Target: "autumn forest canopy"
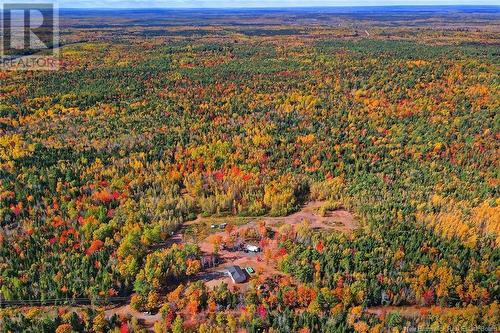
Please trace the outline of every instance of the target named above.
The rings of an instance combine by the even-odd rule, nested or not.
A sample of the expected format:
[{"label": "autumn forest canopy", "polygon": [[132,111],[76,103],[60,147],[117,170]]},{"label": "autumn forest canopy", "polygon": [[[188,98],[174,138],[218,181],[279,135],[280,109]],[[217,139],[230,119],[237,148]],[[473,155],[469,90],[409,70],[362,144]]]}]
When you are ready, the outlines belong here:
[{"label": "autumn forest canopy", "polygon": [[[61,69],[48,72],[0,71],[0,304],[18,301],[27,311],[10,306],[0,310],[0,332],[140,332],[147,329],[162,332],[385,332],[412,327],[431,328],[435,330],[500,328],[500,176],[499,172],[500,106],[500,18],[498,6],[426,10],[365,10],[185,11],[61,11]],[[244,239],[262,247],[261,257],[248,257],[257,265],[263,261],[273,271],[252,273],[244,287],[224,282],[213,285],[206,281],[205,258],[209,255],[229,264],[223,253]],[[325,224],[330,216],[352,216],[354,227]],[[107,312],[116,297],[132,308],[129,314]],[[320,222],[303,219],[287,225],[287,217],[308,213]],[[133,314],[151,313],[156,322],[150,326]],[[229,225],[225,231],[212,230],[210,225],[220,220]],[[72,308],[81,299],[86,305]]]}]

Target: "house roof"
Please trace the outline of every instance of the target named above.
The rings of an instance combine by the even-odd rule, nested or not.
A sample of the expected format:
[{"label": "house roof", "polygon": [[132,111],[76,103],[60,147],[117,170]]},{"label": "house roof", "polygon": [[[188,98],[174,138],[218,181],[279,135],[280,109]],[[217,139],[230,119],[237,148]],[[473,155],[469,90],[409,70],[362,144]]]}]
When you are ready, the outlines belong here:
[{"label": "house roof", "polygon": [[238,266],[230,266],[226,268],[230,275],[232,279],[235,283],[242,283],[246,281],[246,276],[242,269]]}]

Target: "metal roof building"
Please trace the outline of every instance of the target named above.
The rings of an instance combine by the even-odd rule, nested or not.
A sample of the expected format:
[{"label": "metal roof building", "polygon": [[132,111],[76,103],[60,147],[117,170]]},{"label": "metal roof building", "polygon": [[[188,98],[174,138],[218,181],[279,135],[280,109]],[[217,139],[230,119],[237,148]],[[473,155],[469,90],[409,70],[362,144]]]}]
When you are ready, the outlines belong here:
[{"label": "metal roof building", "polygon": [[247,278],[245,273],[243,271],[239,266],[230,266],[226,268],[234,284],[235,283],[241,283],[245,282]]}]

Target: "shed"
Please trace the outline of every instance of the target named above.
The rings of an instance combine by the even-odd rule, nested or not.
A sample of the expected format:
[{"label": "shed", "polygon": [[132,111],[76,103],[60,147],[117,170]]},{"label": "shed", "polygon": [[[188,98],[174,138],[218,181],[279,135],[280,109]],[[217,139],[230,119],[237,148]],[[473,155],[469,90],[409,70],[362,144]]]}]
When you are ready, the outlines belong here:
[{"label": "shed", "polygon": [[235,283],[242,283],[246,281],[247,279],[246,275],[243,271],[239,266],[230,266],[226,268],[234,284]]}]

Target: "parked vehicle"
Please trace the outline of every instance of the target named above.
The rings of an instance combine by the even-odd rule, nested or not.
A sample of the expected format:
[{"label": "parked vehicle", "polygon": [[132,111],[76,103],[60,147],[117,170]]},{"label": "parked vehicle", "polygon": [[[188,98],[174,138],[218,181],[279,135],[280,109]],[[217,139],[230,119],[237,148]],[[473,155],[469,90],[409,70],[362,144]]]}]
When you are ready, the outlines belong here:
[{"label": "parked vehicle", "polygon": [[260,247],[252,245],[247,244],[247,246],[246,244],[244,249],[246,253],[247,252],[257,253],[261,251]]}]

